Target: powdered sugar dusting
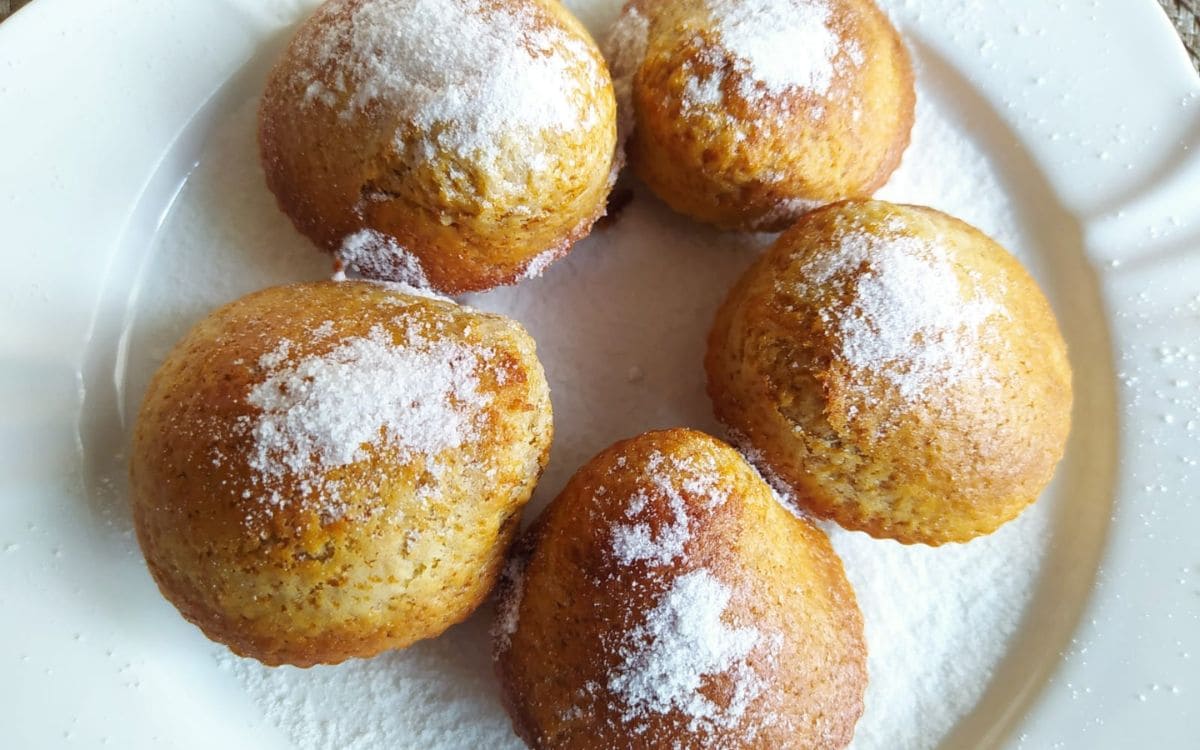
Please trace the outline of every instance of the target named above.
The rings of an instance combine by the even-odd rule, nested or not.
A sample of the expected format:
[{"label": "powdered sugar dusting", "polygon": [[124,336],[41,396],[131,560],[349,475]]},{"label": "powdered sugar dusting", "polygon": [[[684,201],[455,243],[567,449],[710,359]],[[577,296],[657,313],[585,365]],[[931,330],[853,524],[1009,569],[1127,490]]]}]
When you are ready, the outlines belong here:
[{"label": "powdered sugar dusting", "polygon": [[[328,4],[307,52],[311,64],[301,75],[309,100],[340,104],[344,118],[380,102],[423,131],[425,139],[414,155],[425,160],[440,151],[489,165],[506,157],[502,138],[522,133],[532,161],[536,161],[539,132],[585,129],[599,120],[591,92],[602,86],[603,73],[584,40],[538,18],[528,4],[497,4],[479,0],[363,0],[353,3]],[[349,22],[336,17],[349,5]]]},{"label": "powdered sugar dusting", "polygon": [[494,653],[501,653],[510,647],[512,635],[516,632],[519,622],[520,605],[524,595],[525,570],[529,559],[521,555],[513,555],[505,566],[499,588],[501,595],[498,601],[498,609],[496,621],[492,631]]},{"label": "powdered sugar dusting", "polygon": [[754,97],[754,84],[760,84],[773,94],[781,94],[793,89],[802,89],[821,95],[828,92],[835,77],[835,59],[840,49],[839,38],[830,26],[831,12],[825,0],[707,0],[708,7],[723,46],[738,59],[737,69],[746,75],[742,93],[748,98]]},{"label": "powdered sugar dusting", "polygon": [[[641,561],[654,565],[667,565],[684,554],[686,545],[691,540],[688,499],[683,493],[690,495],[692,500],[702,502],[704,507],[710,509],[724,503],[726,498],[717,485],[719,473],[711,456],[666,457],[660,453],[653,453],[647,462],[645,474],[648,486],[628,499],[624,514],[632,523],[614,525],[611,534],[611,549],[616,560],[626,565]],[[655,531],[648,522],[636,522],[651,500],[651,494],[664,498],[672,514],[671,522],[661,526]]]},{"label": "powdered sugar dusting", "polygon": [[614,25],[605,43],[605,52],[611,71],[618,110],[619,139],[623,141],[633,129],[633,87],[634,79],[645,57],[648,43],[649,21],[635,6],[629,4]]},{"label": "powdered sugar dusting", "polygon": [[853,228],[836,236],[837,248],[817,255],[803,267],[802,292],[814,294],[837,288],[843,293],[834,297],[852,300],[845,309],[822,309],[821,319],[834,326],[840,337],[840,356],[854,368],[880,374],[895,386],[903,398],[913,402],[933,389],[969,378],[988,379],[990,365],[979,352],[982,325],[990,317],[1008,315],[1001,304],[977,290],[973,297],[965,294],[945,247],[937,240],[927,241],[898,233],[904,226],[895,224],[880,234]]},{"label": "powdered sugar dusting", "polygon": [[336,255],[337,259],[348,268],[373,278],[385,279],[421,289],[429,288],[430,284],[419,259],[390,236],[369,228],[365,228],[346,237]]},{"label": "powdered sugar dusting", "polygon": [[[377,279],[361,278],[363,279],[355,279],[355,283],[369,283],[403,295],[420,297],[434,301],[452,304],[457,304],[451,298],[433,291],[429,288],[419,287],[400,281],[388,281]],[[334,276],[333,281],[343,282],[348,280],[344,271]],[[386,300],[398,305],[408,303],[399,298],[392,298]],[[458,305],[461,309],[468,310],[472,309],[462,305]]]},{"label": "powdered sugar dusting", "polygon": [[[635,726],[649,715],[678,711],[686,717],[690,732],[737,727],[749,705],[767,687],[748,662],[749,654],[764,638],[756,628],[732,628],[722,620],[732,595],[731,589],[703,568],[678,577],[641,624],[628,633],[620,649],[621,663],[609,677],[607,687],[623,704],[622,720]],[[700,692],[707,676],[724,675],[734,678],[734,696],[727,706],[720,706]]]},{"label": "powdered sugar dusting", "polygon": [[552,248],[539,254],[530,260],[523,273],[524,278],[528,279],[539,278],[561,253],[560,248]]},{"label": "powdered sugar dusting", "polygon": [[[701,53],[703,69],[686,61],[681,106],[683,113],[718,112],[729,122],[723,124],[738,140],[747,136],[737,122],[722,110],[730,69],[736,76],[736,90],[743,99],[754,102],[766,95],[779,96],[802,90],[816,97],[832,96],[839,73],[865,63],[866,57],[857,40],[842,40],[832,26],[833,14],[826,0],[704,0],[710,22],[711,40]],[[613,75],[624,135],[632,131],[634,78],[644,62],[654,30],[649,20],[631,4],[622,13],[607,39],[605,49]],[[820,119],[825,109],[818,105],[805,109],[805,116]],[[784,114],[791,111],[785,101]]]},{"label": "powdered sugar dusting", "polygon": [[[641,523],[614,526],[612,533],[612,552],[621,563],[628,564],[638,561],[645,561],[658,565],[665,565],[683,554],[686,543],[690,540],[689,519],[682,499],[675,495],[668,499],[674,518],[672,523],[660,529],[655,537],[649,524]],[[633,518],[641,508],[642,504],[632,503],[626,513]]]},{"label": "powdered sugar dusting", "polygon": [[[476,306],[522,319],[534,331],[554,390],[557,433],[550,466],[525,517],[532,518],[581,464],[609,443],[652,426],[687,424],[715,431],[699,361],[715,308],[752,256],[749,237],[701,230],[640,195],[606,234],[593,236],[595,252],[568,255],[564,271],[538,283],[471,297]],[[945,742],[946,733],[975,706],[1029,616],[1028,604],[1039,587],[1043,554],[1072,534],[1073,524],[1060,525],[1066,484],[994,534],[963,545],[905,546],[826,525],[862,605],[870,650],[866,710],[855,731],[855,750],[919,750]],[[521,749],[498,697],[487,634],[492,612],[486,612],[430,641],[368,660],[310,669],[269,668],[213,648],[213,663],[225,670],[218,689],[253,712],[280,744],[304,750],[337,750],[403,747]],[[246,101],[219,113],[195,169],[154,238],[130,334],[125,409],[133,414],[149,378],[177,337],[216,305],[269,285],[322,277],[328,262],[309,252],[262,183],[256,140],[257,90],[246,89]],[[1066,255],[1049,207],[1038,204],[1038,190],[1026,190],[1021,146],[1007,137],[988,142],[999,120],[959,97],[953,72],[943,74],[940,60],[929,69],[919,66],[917,125],[903,164],[880,195],[898,202],[934,205],[985,230],[1030,265],[1036,277],[1056,281],[1057,300],[1075,299],[1071,280],[1045,273],[1047,259]],[[921,3],[880,2],[901,25],[934,36],[932,15]],[[623,377],[631,362],[646,372],[633,383]],[[136,543],[129,533],[118,548],[137,557]],[[111,470],[119,488],[127,472],[123,460]],[[570,2],[572,9],[597,16],[592,3]],[[921,64],[926,48],[915,46],[916,61]],[[683,269],[678,283],[662,284]]]},{"label": "powdered sugar dusting", "polygon": [[752,229],[756,231],[769,231],[778,230],[781,223],[793,222],[806,213],[827,204],[829,201],[803,198],[787,198],[778,201],[774,207],[755,221]]},{"label": "powdered sugar dusting", "polygon": [[281,480],[298,479],[302,495],[329,495],[329,483],[313,486],[325,471],[369,458],[368,448],[397,450],[403,457],[423,456],[429,458],[475,439],[477,415],[492,399],[479,391],[476,370],[486,358],[488,352],[447,340],[427,341],[416,330],[409,330],[406,344],[397,344],[391,332],[378,324],[366,336],[348,339],[326,354],[291,361],[292,341],[284,340],[257,362],[267,375],[249,391],[246,401],[262,411],[249,427],[254,445],[248,462],[267,495],[259,500],[270,506],[292,501],[277,489]]},{"label": "powdered sugar dusting", "polygon": [[701,76],[694,73],[694,67],[689,64],[686,68],[690,75],[685,80],[682,103],[683,114],[688,114],[695,110],[718,106],[724,101],[724,94],[722,88],[723,77],[716,73],[706,76]]},{"label": "powdered sugar dusting", "polygon": [[271,743],[257,744],[247,739],[238,746],[308,750],[389,750],[408,747],[424,750],[459,750],[466,748],[520,750],[521,746],[502,707],[488,662],[486,628],[481,618],[474,618],[438,638],[422,641],[405,649],[385,653],[371,659],[356,659],[336,666],[322,665],[304,669],[289,666],[267,667],[251,659],[239,658],[222,647],[213,650],[213,662],[227,681],[244,686],[245,695],[267,715],[270,724],[280,728]]}]

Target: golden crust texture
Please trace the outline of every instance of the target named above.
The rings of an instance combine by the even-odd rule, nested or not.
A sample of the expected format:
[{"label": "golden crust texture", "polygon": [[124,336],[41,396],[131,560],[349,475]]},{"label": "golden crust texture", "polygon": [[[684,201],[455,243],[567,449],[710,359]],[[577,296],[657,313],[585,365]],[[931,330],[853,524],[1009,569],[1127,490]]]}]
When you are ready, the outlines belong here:
[{"label": "golden crust texture", "polygon": [[1046,486],[1064,452],[1072,404],[1071,368],[1054,314],[1038,286],[1015,258],[975,228],[932,209],[870,201],[847,201],[812,212],[783,234],[734,287],[716,317],[706,357],[709,390],[717,416],[738,434],[762,470],[780,480],[801,507],[844,526],[907,543],[942,544],[988,534],[1020,513]]},{"label": "golden crust texture", "polygon": [[426,286],[448,294],[483,290],[539,273],[586,234],[601,215],[617,168],[616,106],[610,77],[599,51],[580,23],[556,0],[330,0],[302,26],[270,76],[259,112],[259,142],[267,183],[297,228],[351,269],[369,277]]},{"label": "golden crust texture", "polygon": [[234,301],[203,320],[175,347],[150,383],[136,425],[131,466],[132,505],[137,534],[148,565],[164,596],[209,637],[267,664],[311,665],[364,657],[437,635],[478,607],[495,581],[523,508],[547,459],[552,432],[548,387],[531,339],[516,322],[372,282],[323,282],[271,288]]},{"label": "golden crust texture", "polygon": [[780,506],[767,485],[733,448],[707,435],[683,428],[645,434],[616,444],[582,467],[520,542],[504,578],[495,637],[496,667],[516,732],[532,747],[576,750],[770,748],[839,748],[848,745],[861,712],[867,676],[862,617],[840,562],[823,532]]},{"label": "golden crust texture", "polygon": [[607,44],[624,125],[629,162],[637,174],[672,208],[701,221],[729,229],[779,231],[813,206],[851,197],[868,197],[888,180],[908,145],[915,107],[914,80],[908,53],[890,21],[871,0],[666,0],[630,0]]}]

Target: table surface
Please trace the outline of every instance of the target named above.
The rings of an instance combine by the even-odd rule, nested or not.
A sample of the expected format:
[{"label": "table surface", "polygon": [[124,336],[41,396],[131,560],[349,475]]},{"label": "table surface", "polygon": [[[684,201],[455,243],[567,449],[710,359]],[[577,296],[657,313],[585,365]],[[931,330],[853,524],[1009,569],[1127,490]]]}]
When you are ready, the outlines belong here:
[{"label": "table surface", "polygon": [[[1200,0],[1157,0],[1174,23],[1196,68],[1200,73]],[[0,0],[0,22],[30,1],[31,0]]]},{"label": "table surface", "polygon": [[1157,0],[1171,18],[1180,34],[1192,60],[1194,66],[1200,71],[1200,0]]}]

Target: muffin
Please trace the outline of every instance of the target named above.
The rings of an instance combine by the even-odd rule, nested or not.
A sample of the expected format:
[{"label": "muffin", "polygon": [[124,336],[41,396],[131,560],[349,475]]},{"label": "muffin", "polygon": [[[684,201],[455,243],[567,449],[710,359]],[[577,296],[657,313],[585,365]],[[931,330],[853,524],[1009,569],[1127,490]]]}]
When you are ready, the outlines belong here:
[{"label": "muffin", "polygon": [[505,703],[518,734],[533,748],[583,749],[838,748],[848,745],[863,707],[866,672],[862,618],[841,564],[823,532],[786,511],[763,480],[733,448],[700,432],[678,429],[645,434],[613,445],[580,469],[524,537],[506,571],[494,635],[496,665]]},{"label": "muffin", "polygon": [[977,229],[931,208],[849,200],[809,213],[783,235],[743,276],[718,312],[706,353],[708,388],[718,418],[729,426],[764,472],[776,478],[801,508],[850,528],[908,543],[962,542],[993,531],[1034,501],[1050,480],[1066,446],[1072,403],[1071,371],[1064,342],[1048,301],[1017,260]]},{"label": "muffin", "polygon": [[302,26],[269,77],[259,113],[259,142],[267,183],[296,227],[350,270],[370,278],[400,281],[452,294],[483,290],[539,273],[587,233],[603,210],[617,167],[615,104],[611,81],[599,50],[578,21],[556,0],[329,0]]},{"label": "muffin", "polygon": [[630,0],[605,44],[618,94],[623,134],[632,170],[665,202],[680,213],[725,229],[779,231],[812,207],[845,198],[870,196],[894,172],[909,141],[915,102],[913,74],[906,49],[886,16],[869,0]]},{"label": "muffin", "polygon": [[132,504],[137,536],[161,593],[208,636],[264,663],[306,666],[371,655],[437,635],[472,612],[490,591],[547,455],[552,433],[548,388],[530,336],[511,320],[369,282],[323,282],[265,289],[220,308],[192,329],[169,355],[150,383],[136,424],[131,463]]}]

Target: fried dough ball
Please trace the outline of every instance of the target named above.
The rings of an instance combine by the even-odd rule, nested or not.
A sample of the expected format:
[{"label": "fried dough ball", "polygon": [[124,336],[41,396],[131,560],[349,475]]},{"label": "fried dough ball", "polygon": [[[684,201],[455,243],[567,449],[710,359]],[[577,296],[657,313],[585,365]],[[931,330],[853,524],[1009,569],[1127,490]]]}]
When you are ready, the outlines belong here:
[{"label": "fried dough ball", "polygon": [[197,325],[173,350],[150,383],[135,429],[131,470],[132,505],[137,534],[148,565],[164,596],[206,635],[266,664],[309,665],[369,656],[437,635],[475,610],[495,582],[524,507],[547,458],[552,429],[548,388],[531,339],[516,322],[370,282],[325,282],[270,288],[223,306]]},{"label": "fried dough ball", "polygon": [[586,234],[603,211],[617,169],[616,112],[611,80],[599,50],[580,23],[557,0],[329,0],[303,25],[270,76],[259,113],[259,142],[268,185],[297,228],[351,270],[371,278],[405,282],[451,294],[483,290],[539,273]]},{"label": "fried dough ball", "polygon": [[718,417],[737,433],[764,473],[778,478],[801,508],[850,528],[908,543],[938,544],[964,541],[994,531],[1034,501],[1049,482],[1066,446],[1072,405],[1071,367],[1053,311],[1035,282],[1015,258],[977,229],[930,208],[851,200],[814,211],[782,235],[734,287],[717,315],[706,358],[709,391]]},{"label": "fried dough ball", "polygon": [[729,445],[690,429],[651,432],[613,445],[580,469],[522,540],[502,582],[500,612],[494,633],[497,671],[516,732],[532,747],[562,750],[776,748],[841,748],[848,744],[862,709],[867,676],[862,617],[840,562],[823,531],[787,512],[760,476]]},{"label": "fried dough ball", "polygon": [[676,211],[725,229],[779,231],[812,207],[844,198],[869,196],[887,181],[908,145],[915,105],[914,80],[907,51],[887,17],[869,0],[629,0],[607,43],[630,164],[641,179]]}]

